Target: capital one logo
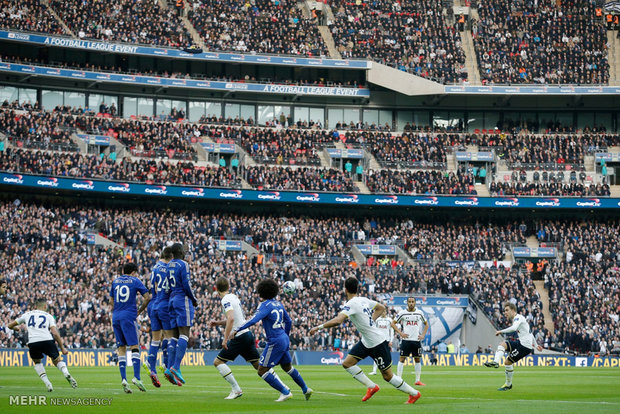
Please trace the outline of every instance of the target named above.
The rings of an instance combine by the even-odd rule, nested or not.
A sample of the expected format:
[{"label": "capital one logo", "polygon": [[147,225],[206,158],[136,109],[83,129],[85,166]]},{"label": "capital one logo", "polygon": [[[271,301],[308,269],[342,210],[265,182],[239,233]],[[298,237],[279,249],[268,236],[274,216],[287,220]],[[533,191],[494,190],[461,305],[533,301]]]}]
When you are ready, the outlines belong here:
[{"label": "capital one logo", "polygon": [[297,201],[303,201],[316,202],[320,201],[320,195],[317,193],[307,193],[309,194],[299,195],[296,198]]},{"label": "capital one logo", "polygon": [[379,204],[398,204],[399,200],[397,196],[385,196],[387,197],[376,198],[374,201]]},{"label": "capital one logo", "polygon": [[497,206],[507,206],[514,207],[519,206],[519,202],[518,198],[507,198],[500,200],[496,200],[494,204]]},{"label": "capital one logo", "polygon": [[598,207],[601,205],[600,200],[600,199],[593,198],[591,199],[587,199],[584,201],[578,201],[576,204],[581,207]]},{"label": "capital one logo", "polygon": [[129,192],[130,190],[130,185],[127,183],[118,183],[120,184],[113,185],[109,185],[108,188],[109,191],[120,192]]},{"label": "capital one logo", "polygon": [[199,197],[204,197],[204,189],[200,188],[191,188],[193,189],[184,190],[182,191],[182,195],[188,196]]},{"label": "capital one logo", "polygon": [[423,205],[437,205],[438,203],[438,198],[436,197],[425,197],[423,198],[422,198],[414,200],[414,204]]},{"label": "capital one logo", "polygon": [[41,179],[37,180],[37,184],[41,186],[53,187],[57,187],[59,185],[58,180],[57,178],[49,177],[51,178]]},{"label": "capital one logo", "polygon": [[557,198],[551,198],[549,199],[545,199],[540,201],[536,201],[535,205],[539,206],[546,207],[556,207],[560,206],[560,200]]},{"label": "capital one logo", "polygon": [[337,365],[342,364],[344,357],[344,353],[340,351],[335,351],[330,353],[327,357],[322,357],[321,359],[321,364],[332,365],[332,364]]},{"label": "capital one logo", "polygon": [[72,187],[76,189],[94,190],[94,183],[93,181],[85,180],[84,181],[80,181],[72,184]]},{"label": "capital one logo", "polygon": [[23,184],[23,176],[21,175],[11,175],[3,178],[3,182],[15,184]]},{"label": "capital one logo", "polygon": [[243,198],[243,195],[241,190],[232,190],[230,191],[222,192],[218,195],[223,198],[228,198],[239,199]]},{"label": "capital one logo", "polygon": [[270,200],[280,200],[281,198],[280,193],[278,192],[269,192],[267,193],[260,193],[258,196],[259,199]]},{"label": "capital one logo", "polygon": [[469,206],[475,206],[479,205],[478,198],[474,197],[469,197],[471,198],[466,198],[461,200],[457,200],[455,201],[455,205]]},{"label": "capital one logo", "polygon": [[348,203],[358,203],[359,201],[359,199],[357,195],[353,194],[351,194],[344,196],[335,198],[335,201],[339,202]]},{"label": "capital one logo", "polygon": [[165,186],[152,186],[145,188],[144,192],[148,194],[166,195],[167,193],[167,187]]}]

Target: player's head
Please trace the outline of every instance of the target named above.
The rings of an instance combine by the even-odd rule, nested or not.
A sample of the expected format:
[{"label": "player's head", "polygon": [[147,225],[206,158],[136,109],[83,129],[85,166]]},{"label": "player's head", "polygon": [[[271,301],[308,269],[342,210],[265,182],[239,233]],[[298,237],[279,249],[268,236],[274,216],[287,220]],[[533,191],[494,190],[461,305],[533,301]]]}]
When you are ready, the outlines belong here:
[{"label": "player's head", "polygon": [[411,296],[407,298],[407,302],[408,310],[412,311],[415,310],[416,306],[416,299],[412,296]]},{"label": "player's head", "polygon": [[166,246],[162,251],[160,255],[160,259],[164,261],[168,261],[172,260],[173,256],[172,252],[170,247]]},{"label": "player's head", "polygon": [[348,277],[345,281],[345,291],[350,294],[356,295],[358,293],[358,289],[359,283],[356,277]]},{"label": "player's head", "polygon": [[278,294],[279,290],[279,286],[275,280],[271,279],[262,279],[258,284],[256,289],[258,294],[262,299],[267,300],[274,299]]},{"label": "player's head", "polygon": [[2,279],[0,279],[0,296],[4,296],[6,294],[7,284],[6,280]]},{"label": "player's head", "polygon": [[134,263],[128,262],[130,263],[126,263],[123,267],[123,274],[126,275],[131,275],[138,272],[138,268],[136,264]]},{"label": "player's head", "polygon": [[228,291],[230,287],[228,279],[224,277],[221,277],[217,279],[216,284],[216,288],[219,293],[229,292]]},{"label": "player's head", "polygon": [[505,302],[503,306],[504,314],[506,317],[511,319],[515,316],[517,312],[517,308],[515,304],[511,302]]},{"label": "player's head", "polygon": [[180,243],[174,243],[171,247],[170,245],[171,252],[174,259],[183,259],[185,256],[185,251],[183,245]]},{"label": "player's head", "polygon": [[47,310],[47,303],[46,299],[40,298],[42,299],[38,299],[35,303],[35,308],[39,310],[43,310],[43,311]]}]

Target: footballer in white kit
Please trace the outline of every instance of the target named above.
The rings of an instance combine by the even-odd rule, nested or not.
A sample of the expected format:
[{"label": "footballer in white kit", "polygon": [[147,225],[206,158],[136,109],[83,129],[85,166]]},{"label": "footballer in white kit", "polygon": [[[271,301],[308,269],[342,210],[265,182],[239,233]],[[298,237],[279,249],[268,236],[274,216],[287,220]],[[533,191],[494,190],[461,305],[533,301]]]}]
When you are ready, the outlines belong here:
[{"label": "footballer in white kit", "polygon": [[46,355],[51,358],[54,364],[62,373],[73,388],[77,388],[77,382],[70,374],[65,363],[62,359],[56,346],[54,340],[59,344],[62,354],[67,354],[68,352],[65,347],[57,329],[55,319],[47,312],[47,302],[43,299],[36,301],[36,309],[25,313],[9,324],[7,328],[17,330],[18,325],[22,324],[26,324],[28,332],[28,344],[30,357],[35,364],[34,368],[37,373],[45,384],[49,392],[53,392],[53,387],[47,376],[45,369],[42,363],[43,356]]},{"label": "footballer in white kit", "polygon": [[495,354],[494,361],[483,364],[488,367],[498,368],[502,357],[507,350],[508,356],[504,363],[505,367],[506,381],[504,385],[497,390],[500,391],[506,391],[512,389],[512,380],[514,371],[513,364],[530,354],[536,347],[540,352],[543,346],[537,345],[536,341],[524,316],[517,313],[516,305],[507,301],[504,305],[504,315],[510,320],[512,320],[512,325],[505,329],[496,331],[496,336],[508,333],[517,332],[518,336],[518,340],[507,340],[499,345]]},{"label": "footballer in white kit", "polygon": [[348,277],[345,282],[345,293],[347,297],[347,301],[338,316],[310,330],[310,336],[322,329],[339,326],[348,318],[356,327],[361,337],[361,341],[352,348],[343,362],[343,368],[358,381],[367,387],[367,392],[361,401],[366,401],[380,390],[379,386],[369,379],[359,366],[357,366],[358,362],[368,357],[372,358],[381,372],[384,380],[388,382],[398,390],[409,395],[408,403],[413,405],[422,395],[398,376],[393,374],[391,367],[392,363],[390,350],[384,332],[377,327],[377,320],[386,310],[385,306],[375,301],[358,295],[359,281],[353,277]]},{"label": "footballer in white kit", "polygon": [[[429,325],[422,311],[416,308],[416,299],[410,296],[407,300],[407,309],[400,311],[392,325],[396,333],[401,336],[401,348],[399,362],[397,368],[397,375],[402,376],[405,359],[410,356],[414,358],[416,381],[414,385],[424,386],[425,384],[421,382],[421,371],[422,341],[427,333]],[[397,324],[402,325],[402,331],[398,328]]]},{"label": "footballer in white kit", "polygon": [[210,321],[210,326],[225,326],[223,348],[214,361],[214,365],[218,370],[224,379],[231,385],[232,389],[229,395],[224,399],[235,399],[241,397],[243,393],[232,373],[231,369],[226,364],[227,362],[233,361],[240,355],[256,369],[258,369],[260,354],[256,348],[254,334],[248,329],[242,330],[236,333],[234,338],[226,343],[226,340],[231,332],[235,331],[247,322],[239,300],[237,296],[229,292],[230,287],[228,279],[224,277],[220,277],[216,282],[216,290],[221,298],[221,302],[226,318],[222,320],[215,321]]}]

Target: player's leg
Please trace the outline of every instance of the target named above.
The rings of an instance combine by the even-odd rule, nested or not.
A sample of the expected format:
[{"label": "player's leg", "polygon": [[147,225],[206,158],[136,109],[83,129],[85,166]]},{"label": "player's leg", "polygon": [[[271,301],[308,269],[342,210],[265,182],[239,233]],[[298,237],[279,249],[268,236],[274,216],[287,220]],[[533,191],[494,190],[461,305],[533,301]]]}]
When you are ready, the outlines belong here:
[{"label": "player's leg", "polygon": [[512,388],[512,382],[514,371],[513,363],[510,359],[508,357],[504,363],[505,369],[505,373],[506,381],[504,385],[497,390],[503,391],[506,391]]},{"label": "player's leg", "polygon": [[280,397],[275,401],[282,402],[292,397],[292,393],[290,391],[279,378],[275,373],[272,368],[279,362],[281,355],[279,355],[279,348],[277,343],[268,343],[264,350],[260,358],[257,374],[274,389],[280,392]]},{"label": "player's leg", "polygon": [[420,357],[416,357],[415,359],[414,357],[415,365],[415,371],[416,381],[414,385],[423,386],[427,385],[423,383],[421,381],[421,374],[422,368],[421,359]]},{"label": "player's leg", "polygon": [[53,391],[53,387],[47,376],[45,368],[42,363],[43,353],[41,347],[41,342],[36,342],[28,344],[29,350],[29,354],[31,358],[34,363],[34,367],[35,371],[46,386],[49,393]]},{"label": "player's leg", "polygon": [[313,390],[307,386],[301,375],[298,370],[293,367],[291,358],[290,353],[290,349],[287,345],[287,350],[283,353],[279,363],[281,367],[294,381],[301,389],[307,401],[312,396]]},{"label": "player's leg", "polygon": [[149,353],[147,358],[148,362],[148,373],[153,385],[157,388],[161,387],[161,384],[157,376],[156,370],[157,364],[157,356],[161,342],[161,339],[163,335],[163,331],[161,329],[156,331],[152,331],[151,343],[149,347]]},{"label": "player's leg", "polygon": [[136,320],[122,320],[121,323],[126,344],[131,351],[131,357],[133,368],[134,377],[132,379],[132,383],[138,387],[141,391],[146,392],[146,389],[141,381],[140,374],[141,366],[139,344],[139,326]]},{"label": "player's leg", "polygon": [[[179,334],[176,324],[172,324],[173,328],[165,331],[165,335],[168,336],[168,364],[164,372],[164,375],[168,381],[175,385],[182,386],[179,380],[178,382],[172,373],[171,374],[170,368],[172,368],[173,362],[175,360],[177,339]],[[170,322],[172,323],[172,317]]]},{"label": "player's leg", "polygon": [[404,363],[406,359],[406,357],[407,356],[403,355],[403,349],[401,345],[401,352],[397,366],[397,375],[401,378],[404,370]]},{"label": "player's leg", "polygon": [[66,363],[63,360],[61,355],[60,355],[56,346],[53,342],[50,341],[50,349],[46,353],[52,360],[54,364],[61,372],[67,381],[71,384],[72,388],[77,388],[78,385],[76,380],[72,377],[68,370]]},{"label": "player's leg", "polygon": [[512,389],[512,383],[514,371],[514,364],[526,356],[530,354],[532,350],[523,346],[517,341],[507,341],[506,343],[508,350],[509,354],[504,363],[505,369],[506,383],[497,390],[502,391],[506,391]]},{"label": "player's leg", "polygon": [[384,380],[401,392],[409,394],[409,398],[407,403],[412,404],[416,402],[420,398],[421,394],[414,388],[409,385],[399,375],[394,375],[391,369],[392,365],[391,353],[387,341],[369,350],[369,354],[377,364]]},{"label": "player's leg", "polygon": [[189,338],[190,327],[192,326],[194,315],[194,307],[190,301],[189,298],[185,297],[182,302],[176,301],[174,302],[174,306],[177,319],[177,326],[179,330],[179,334],[177,344],[175,355],[174,365],[171,371],[177,380],[184,384],[185,381],[181,374],[180,367],[186,352]]},{"label": "player's leg", "polygon": [[359,341],[351,350],[343,362],[342,367],[356,380],[367,387],[366,395],[362,399],[362,401],[367,401],[373,395],[380,390],[380,387],[366,376],[361,368],[356,364],[360,361],[369,356],[368,349]]},{"label": "player's leg", "polygon": [[501,361],[501,359],[504,355],[508,346],[507,342],[503,342],[499,344],[495,353],[494,360],[489,362],[484,363],[484,366],[489,367],[498,368]]},{"label": "player's leg", "polygon": [[376,375],[377,371],[377,367],[376,363],[373,362],[373,368],[371,372],[370,371],[369,375]]},{"label": "player's leg", "polygon": [[244,335],[234,338],[226,344],[226,348],[223,348],[215,359],[213,364],[220,374],[231,386],[231,393],[224,399],[235,399],[240,397],[243,395],[242,391],[231,370],[226,363],[230,361],[234,361],[239,354],[240,347],[243,346],[241,339]]}]

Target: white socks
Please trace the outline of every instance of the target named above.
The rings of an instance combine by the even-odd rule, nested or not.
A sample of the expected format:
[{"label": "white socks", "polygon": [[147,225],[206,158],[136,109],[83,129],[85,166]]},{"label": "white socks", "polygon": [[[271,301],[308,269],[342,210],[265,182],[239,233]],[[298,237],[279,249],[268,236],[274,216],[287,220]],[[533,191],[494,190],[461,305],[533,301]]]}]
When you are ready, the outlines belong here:
[{"label": "white socks", "polygon": [[372,373],[376,373],[377,371],[377,364],[373,362],[373,366]]},{"label": "white socks", "polygon": [[417,362],[416,364],[415,362],[415,370],[416,382],[420,381],[421,375],[421,371],[422,367],[421,362]]},{"label": "white socks", "polygon": [[35,364],[34,368],[38,375],[48,388],[49,388],[53,387],[47,376],[46,371],[42,363],[37,363],[39,364]]},{"label": "white socks", "polygon": [[498,365],[501,361],[501,359],[504,355],[505,353],[505,348],[501,345],[499,345],[495,354],[494,358],[494,362],[498,363]]},{"label": "white socks", "polygon": [[512,386],[512,380],[514,372],[514,370],[513,365],[506,365],[505,367],[506,381],[506,385],[510,386],[511,384]]},{"label": "white socks", "polygon": [[232,373],[231,369],[225,364],[221,364],[217,366],[217,368],[222,377],[231,385],[233,391],[238,392],[242,391],[241,390],[237,382]]},{"label": "white socks", "polygon": [[389,381],[390,384],[400,391],[408,394],[414,396],[418,394],[419,392],[412,387],[407,384],[402,378],[396,375],[393,375],[391,379]]},{"label": "white socks", "polygon": [[57,364],[57,367],[62,373],[65,377],[70,376],[70,374],[64,361],[62,361]]},{"label": "white socks", "polygon": [[404,363],[399,361],[397,367],[397,375],[400,377],[402,377],[403,372],[404,368]]},{"label": "white socks", "polygon": [[351,366],[353,367],[346,368],[344,369],[352,375],[354,379],[355,379],[364,385],[368,388],[373,388],[377,385],[367,377],[359,366]]}]

